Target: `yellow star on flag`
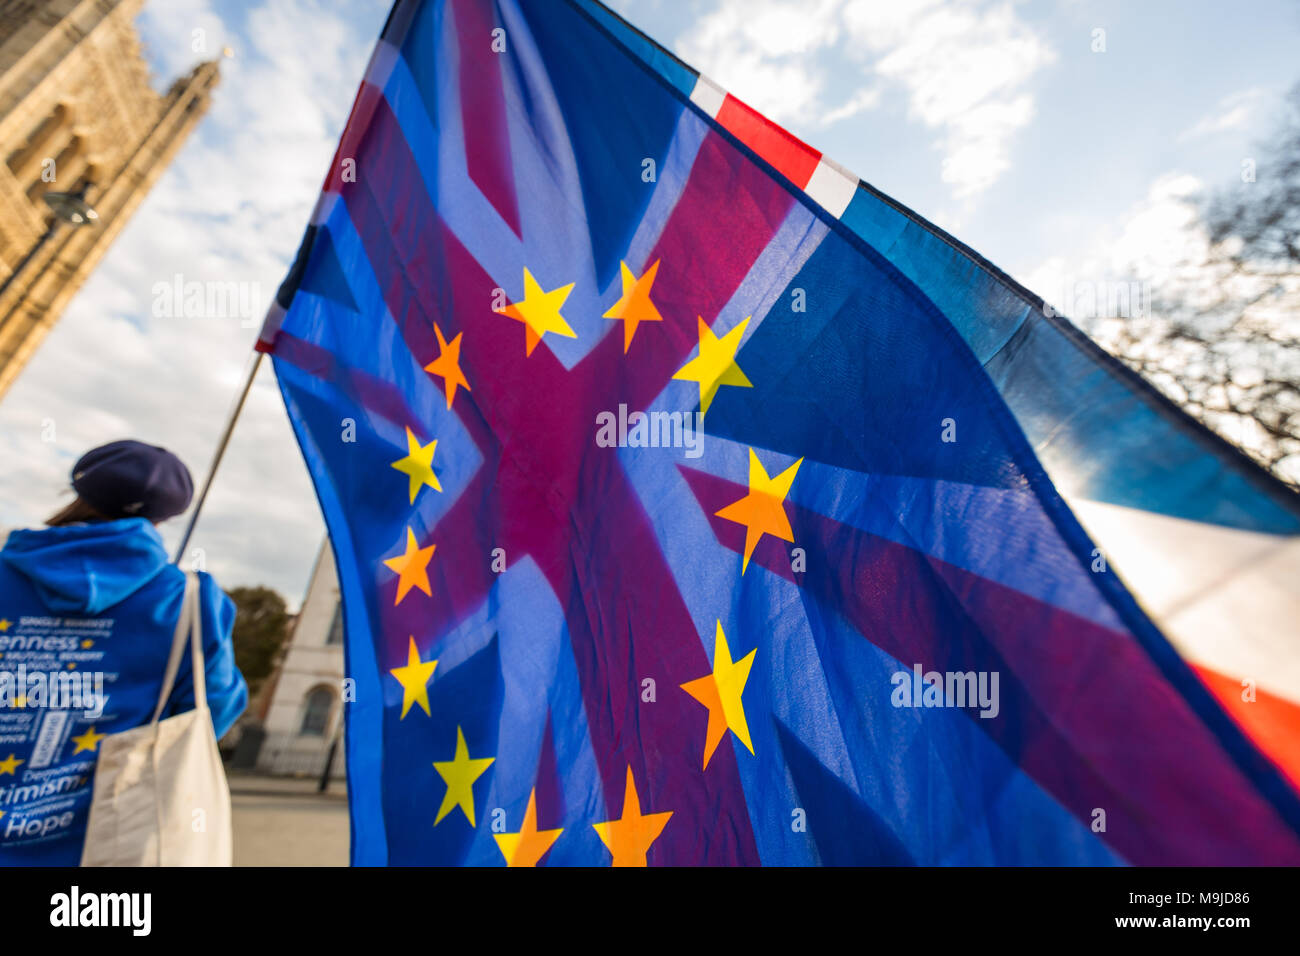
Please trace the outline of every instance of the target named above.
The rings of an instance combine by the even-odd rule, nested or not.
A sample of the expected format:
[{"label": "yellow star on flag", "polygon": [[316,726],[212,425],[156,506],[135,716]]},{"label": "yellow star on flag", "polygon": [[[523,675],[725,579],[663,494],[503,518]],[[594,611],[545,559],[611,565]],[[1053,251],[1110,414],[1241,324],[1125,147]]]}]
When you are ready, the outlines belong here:
[{"label": "yellow star on flag", "polygon": [[434,767],[447,784],[447,791],[440,806],[434,825],[438,825],[453,808],[460,806],[471,826],[475,826],[475,815],[472,785],[493,762],[495,758],[470,759],[462,728],[458,726],[455,755],[452,761],[434,762]]},{"label": "yellow star on flag", "polygon": [[521,302],[508,305],[501,310],[503,314],[524,323],[526,332],[526,355],[530,355],[545,333],[550,332],[569,338],[577,338],[576,334],[559,312],[575,283],[570,283],[549,292],[543,291],[528,269],[524,268],[525,297]]},{"label": "yellow star on flag", "polygon": [[409,640],[407,664],[390,670],[391,674],[396,678],[403,688],[403,704],[400,719],[404,719],[413,704],[418,703],[426,714],[430,715],[427,685],[433,675],[437,665],[437,660],[421,661],[419,651],[412,635]]},{"label": "yellow star on flag", "polygon": [[15,754],[11,752],[5,760],[0,760],[0,775],[8,774],[12,775],[16,775],[17,767],[26,761],[16,758]]},{"label": "yellow star on flag", "polygon": [[517,833],[494,834],[495,839],[509,867],[535,867],[562,833],[562,828],[540,831],[537,828],[535,794],[535,787],[530,794],[521,830]]},{"label": "yellow star on flag", "polygon": [[408,527],[405,553],[400,556],[384,560],[384,565],[399,575],[397,592],[394,605],[398,605],[413,586],[431,597],[431,588],[428,578],[427,567],[437,546],[432,544],[425,548],[419,548],[413,531]]},{"label": "yellow star on flag", "polygon": [[439,326],[435,322],[435,332],[439,346],[439,357],[424,367],[425,371],[444,379],[447,409],[451,408],[457,387],[463,387],[468,391],[472,391],[459,363],[461,341],[464,333],[458,333],[448,344]]},{"label": "yellow star on flag", "polygon": [[788,494],[798,469],[802,462],[802,458],[774,478],[769,477],[754,451],[749,448],[749,491],[745,497],[716,512],[717,516],[746,526],[746,537],[742,568],[743,575],[754,549],[763,534],[771,534],[788,542],[793,542],[793,532],[784,507],[784,499]]},{"label": "yellow star on flag", "polygon": [[672,377],[676,380],[693,381],[699,383],[701,414],[706,414],[720,386],[754,387],[735,361],[735,356],[748,323],[752,317],[748,317],[721,338],[716,337],[711,328],[698,316],[699,349],[697,357],[689,361]]},{"label": "yellow star on flag", "polygon": [[624,352],[627,353],[639,322],[648,321],[662,321],[662,316],[650,298],[650,291],[660,262],[656,260],[640,278],[636,278],[625,262],[620,262],[621,270],[622,296],[603,316],[608,319],[624,321]]},{"label": "yellow star on flag", "polygon": [[4,618],[0,618],[0,633],[6,632],[12,626],[10,621]]},{"label": "yellow star on flag", "polygon": [[437,439],[423,447],[408,426],[405,431],[408,449],[407,456],[392,463],[391,467],[407,475],[409,488],[409,503],[414,504],[421,486],[428,485],[441,492],[441,487],[437,477],[432,468],[432,462],[437,444]]},{"label": "yellow star on flag", "polygon": [[90,649],[94,646],[94,641],[90,639],[86,639],[81,642],[82,649]]},{"label": "yellow star on flag", "polygon": [[625,798],[621,819],[592,825],[613,856],[612,866],[643,867],[647,866],[646,853],[662,832],[673,812],[664,812],[642,815],[632,771],[629,765],[625,793]]},{"label": "yellow star on flag", "polygon": [[85,751],[94,752],[97,748],[99,741],[105,738],[108,735],[96,733],[93,724],[83,735],[71,737],[76,746],[74,754]]},{"label": "yellow star on flag", "polygon": [[682,689],[708,709],[708,721],[703,765],[705,769],[727,729],[731,730],[752,754],[754,751],[743,706],[742,696],[756,653],[756,648],[739,661],[733,662],[724,631],[719,620],[716,626],[715,647],[712,673],[681,685]]}]

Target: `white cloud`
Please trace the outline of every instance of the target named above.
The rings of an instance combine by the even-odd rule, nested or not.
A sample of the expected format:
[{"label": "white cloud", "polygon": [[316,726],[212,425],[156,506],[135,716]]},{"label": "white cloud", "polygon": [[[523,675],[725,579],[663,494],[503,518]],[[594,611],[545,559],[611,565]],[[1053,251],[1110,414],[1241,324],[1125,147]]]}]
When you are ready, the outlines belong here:
[{"label": "white cloud", "polygon": [[1146,278],[1160,282],[1180,263],[1200,258],[1208,248],[1208,237],[1197,224],[1198,214],[1192,200],[1205,187],[1201,180],[1189,174],[1175,171],[1161,176],[1150,187],[1147,195],[1131,212],[1120,234],[1107,246],[1112,263],[1129,263]]},{"label": "white cloud", "polygon": [[877,87],[869,87],[858,90],[850,99],[840,106],[831,109],[821,114],[817,125],[827,127],[858,114],[862,111],[875,108],[881,101],[881,90]]},{"label": "white cloud", "polygon": [[[887,88],[899,89],[907,99],[909,117],[937,133],[942,156],[940,174],[957,199],[969,199],[992,185],[1010,166],[1010,146],[1014,135],[1034,118],[1035,106],[1030,80],[1056,56],[1044,38],[1018,17],[1014,2],[977,0],[900,0],[887,4],[818,0],[798,4],[773,0],[724,0],[677,40],[676,52],[731,92],[778,123],[819,130],[879,105]],[[838,104],[828,101],[828,88],[850,89],[849,97]]]},{"label": "white cloud", "polygon": [[942,176],[958,198],[968,198],[988,188],[1008,168],[1011,137],[1034,118],[1034,99],[1028,81],[1056,55],[1043,37],[1018,18],[1012,2],[990,5],[972,0],[940,5],[934,0],[915,0],[885,5],[853,4],[844,11],[850,35],[862,51],[875,57],[875,70],[883,77],[900,85],[907,92],[910,116],[940,132],[943,152]]},{"label": "white cloud", "polygon": [[816,110],[826,81],[825,70],[816,60],[816,53],[835,42],[839,34],[839,10],[842,0],[819,0],[793,5],[776,0],[726,0],[677,39],[676,51],[687,61],[720,83],[723,87],[776,122],[785,123]]},{"label": "white cloud", "polygon": [[149,57],[158,71],[156,79],[165,88],[173,77],[187,71],[199,60],[210,59],[218,55],[231,39],[231,34],[209,0],[166,0],[166,3],[146,3],[137,24]]},{"label": "white cloud", "polygon": [[1248,129],[1259,108],[1267,99],[1267,91],[1261,87],[1253,87],[1227,96],[1220,100],[1213,111],[1182,132],[1177,138],[1180,143],[1225,132],[1242,132]]},{"label": "white cloud", "polygon": [[1070,303],[1079,288],[1104,289],[1118,284],[1139,283],[1167,289],[1185,263],[1201,261],[1208,249],[1209,237],[1197,222],[1197,210],[1192,200],[1205,185],[1196,177],[1180,171],[1170,171],[1155,179],[1145,196],[1125,212],[1118,226],[1091,237],[1078,254],[1070,257],[1054,256],[1017,275],[1017,280],[1066,314],[1086,324],[1089,315],[1073,316]]}]

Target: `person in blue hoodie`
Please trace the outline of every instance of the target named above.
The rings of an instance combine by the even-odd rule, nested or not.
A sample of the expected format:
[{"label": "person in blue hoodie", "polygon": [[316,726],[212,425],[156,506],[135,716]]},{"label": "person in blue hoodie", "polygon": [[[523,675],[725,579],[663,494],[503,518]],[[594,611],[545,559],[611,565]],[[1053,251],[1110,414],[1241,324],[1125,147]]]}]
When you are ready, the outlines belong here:
[{"label": "person in blue hoodie", "polygon": [[[0,865],[76,866],[81,858],[98,747],[105,736],[147,724],[157,703],[185,585],[184,571],[170,563],[155,524],[186,511],[194,489],[186,466],[168,450],[135,441],[117,441],[88,452],[74,466],[71,483],[77,497],[39,529],[13,531],[0,552]],[[217,737],[222,737],[247,705],[247,687],[235,664],[231,635],[236,607],[210,575],[199,572],[207,699]],[[185,654],[163,717],[194,709],[193,677],[189,653]]]}]

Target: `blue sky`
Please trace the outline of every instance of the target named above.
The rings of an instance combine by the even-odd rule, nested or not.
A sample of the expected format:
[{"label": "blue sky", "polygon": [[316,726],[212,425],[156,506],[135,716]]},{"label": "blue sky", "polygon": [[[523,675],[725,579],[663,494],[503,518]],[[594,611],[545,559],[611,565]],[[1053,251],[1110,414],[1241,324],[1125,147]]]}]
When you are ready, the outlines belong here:
[{"label": "blue sky", "polygon": [[[619,0],[613,6],[684,59],[863,178],[949,230],[1050,300],[1066,279],[1146,277],[1186,241],[1187,197],[1200,187],[1237,183],[1243,159],[1258,156],[1287,89],[1300,78],[1300,7],[1284,0],[1255,0],[1248,6],[1212,2],[1060,0]],[[265,309],[297,245],[371,47],[388,11],[386,0],[150,0],[138,23],[158,85],[230,45],[212,110],[0,406],[0,528],[36,524],[62,502],[70,465],[85,448],[128,435],[174,447],[200,477],[208,462]],[[223,585],[268,584],[298,604],[324,528],[269,369],[263,369],[194,540]],[[217,318],[158,313],[158,287],[178,275],[189,281],[239,282],[251,303],[249,314]],[[1092,51],[1097,29],[1105,30],[1105,52]],[[169,544],[179,538],[180,521],[164,527]]]}]

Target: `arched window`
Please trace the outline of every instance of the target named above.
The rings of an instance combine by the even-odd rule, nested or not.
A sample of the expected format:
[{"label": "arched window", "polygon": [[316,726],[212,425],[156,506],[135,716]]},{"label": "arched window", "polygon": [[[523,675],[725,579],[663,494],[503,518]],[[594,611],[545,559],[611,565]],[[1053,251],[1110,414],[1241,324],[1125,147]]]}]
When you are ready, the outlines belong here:
[{"label": "arched window", "polygon": [[318,686],[310,691],[306,696],[299,734],[303,736],[324,736],[328,728],[334,697],[332,690],[323,686]]}]

